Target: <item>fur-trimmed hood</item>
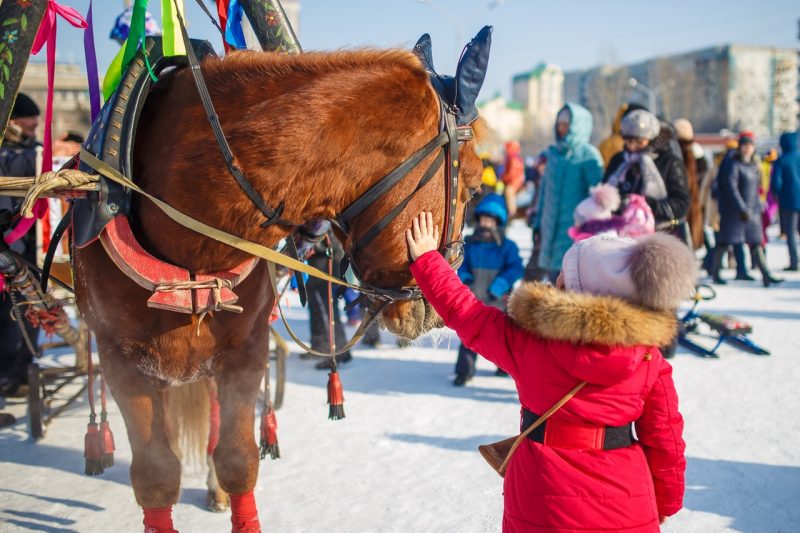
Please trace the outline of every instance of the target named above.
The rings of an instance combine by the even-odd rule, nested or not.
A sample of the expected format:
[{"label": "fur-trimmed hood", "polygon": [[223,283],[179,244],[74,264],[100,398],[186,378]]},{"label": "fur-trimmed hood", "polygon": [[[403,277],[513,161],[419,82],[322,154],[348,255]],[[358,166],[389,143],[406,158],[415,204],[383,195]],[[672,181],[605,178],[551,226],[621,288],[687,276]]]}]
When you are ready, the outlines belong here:
[{"label": "fur-trimmed hood", "polygon": [[597,344],[609,346],[663,346],[669,344],[676,332],[677,324],[675,316],[669,312],[644,309],[612,296],[600,296],[559,290],[553,286],[539,283],[525,283],[513,292],[509,300],[508,313],[514,322],[524,329],[544,339],[565,341],[575,344]]}]

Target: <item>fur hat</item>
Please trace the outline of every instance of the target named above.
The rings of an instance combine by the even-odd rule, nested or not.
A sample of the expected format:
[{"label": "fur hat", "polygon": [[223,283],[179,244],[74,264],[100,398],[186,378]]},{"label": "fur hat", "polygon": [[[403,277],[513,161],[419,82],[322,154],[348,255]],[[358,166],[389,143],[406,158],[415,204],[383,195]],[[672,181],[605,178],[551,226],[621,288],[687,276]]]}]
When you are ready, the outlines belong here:
[{"label": "fur hat", "polygon": [[613,212],[619,208],[621,201],[619,192],[617,187],[607,184],[600,184],[590,189],[590,196],[579,203],[574,210],[574,216],[575,224],[578,226],[588,221],[599,220],[606,220],[611,218]]},{"label": "fur hat", "polygon": [[640,306],[655,310],[675,310],[683,300],[689,297],[696,281],[696,262],[693,254],[686,245],[674,237],[663,233],[656,233],[637,240],[606,235],[599,235],[575,243],[564,256],[562,270],[565,287],[569,290],[594,294],[615,296]]},{"label": "fur hat", "polygon": [[684,118],[680,118],[674,122],[674,127],[679,141],[692,141],[694,138],[694,134],[692,125],[690,121]]},{"label": "fur hat", "polygon": [[626,114],[621,122],[621,133],[622,137],[641,138],[651,140],[655,138],[659,133],[661,128],[660,123],[657,117],[648,111],[637,109]]}]

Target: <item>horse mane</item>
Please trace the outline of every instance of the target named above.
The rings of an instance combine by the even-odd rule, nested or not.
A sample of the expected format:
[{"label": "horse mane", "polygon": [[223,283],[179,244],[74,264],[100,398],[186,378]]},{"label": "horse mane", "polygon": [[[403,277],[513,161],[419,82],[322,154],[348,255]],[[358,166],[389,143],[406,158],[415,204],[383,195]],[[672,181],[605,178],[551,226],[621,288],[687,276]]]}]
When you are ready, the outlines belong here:
[{"label": "horse mane", "polygon": [[330,52],[307,52],[300,54],[283,54],[242,51],[235,52],[223,58],[206,60],[203,65],[203,73],[209,83],[236,83],[251,81],[251,75],[273,77],[281,77],[294,75],[317,76],[336,71],[349,70],[388,70],[398,68],[416,70],[423,79],[427,78],[427,73],[416,55],[405,49],[383,49],[361,48],[349,50],[341,50]]}]

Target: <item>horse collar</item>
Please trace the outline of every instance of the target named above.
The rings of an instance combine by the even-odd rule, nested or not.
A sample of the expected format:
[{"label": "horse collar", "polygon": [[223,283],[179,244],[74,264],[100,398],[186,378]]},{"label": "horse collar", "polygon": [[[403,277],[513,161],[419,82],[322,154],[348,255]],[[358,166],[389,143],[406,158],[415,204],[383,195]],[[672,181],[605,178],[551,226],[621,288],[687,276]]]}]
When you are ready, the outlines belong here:
[{"label": "horse collar", "polygon": [[241,313],[242,308],[233,304],[239,299],[232,289],[247,278],[258,262],[258,258],[251,258],[229,270],[207,274],[193,273],[186,269],[167,263],[156,258],[143,249],[133,234],[127,216],[119,215],[106,225],[99,237],[104,248],[116,266],[132,280],[142,287],[153,292],[152,296],[147,300],[147,307],[191,314],[201,314],[211,311],[227,310]]}]

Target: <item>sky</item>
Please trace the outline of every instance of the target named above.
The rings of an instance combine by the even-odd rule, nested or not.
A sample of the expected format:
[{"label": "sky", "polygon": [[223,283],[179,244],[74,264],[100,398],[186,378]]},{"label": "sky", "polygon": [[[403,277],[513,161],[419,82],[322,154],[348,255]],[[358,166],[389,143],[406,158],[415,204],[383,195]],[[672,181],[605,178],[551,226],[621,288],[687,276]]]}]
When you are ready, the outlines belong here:
[{"label": "sky", "polygon": [[[627,0],[561,0],[546,2],[535,0],[301,0],[299,38],[304,50],[326,50],[364,46],[411,48],[422,33],[431,33],[435,66],[440,73],[453,75],[460,50],[482,26],[488,24],[494,27],[492,50],[487,77],[480,99],[486,99],[499,92],[509,97],[512,76],[529,70],[541,62],[555,63],[566,71],[587,68],[601,64],[625,64],[659,56],[730,43],[797,48],[800,2],[786,0],[760,1],[728,0],[724,2],[693,1],[651,2]],[[122,8],[123,0],[94,0],[95,37],[101,75],[116,52],[119,45],[107,38],[113,21]],[[193,0],[185,0],[191,36],[208,38],[220,50],[222,39]],[[58,58],[83,62],[82,35],[62,21],[59,27]],[[90,0],[58,0],[85,13]],[[150,0],[150,9],[160,21],[160,1]]]}]

